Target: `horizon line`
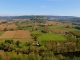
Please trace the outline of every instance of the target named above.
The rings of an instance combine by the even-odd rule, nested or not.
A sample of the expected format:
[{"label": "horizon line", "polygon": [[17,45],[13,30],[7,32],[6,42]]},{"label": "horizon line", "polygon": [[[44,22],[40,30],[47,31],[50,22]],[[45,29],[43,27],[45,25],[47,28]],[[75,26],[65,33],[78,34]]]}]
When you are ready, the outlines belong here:
[{"label": "horizon line", "polygon": [[[33,14],[35,15],[0,15],[1,16],[5,17],[10,16],[71,16],[73,15],[43,15],[39,14],[41,15],[37,15]],[[73,16],[74,17],[80,17],[80,16]]]}]

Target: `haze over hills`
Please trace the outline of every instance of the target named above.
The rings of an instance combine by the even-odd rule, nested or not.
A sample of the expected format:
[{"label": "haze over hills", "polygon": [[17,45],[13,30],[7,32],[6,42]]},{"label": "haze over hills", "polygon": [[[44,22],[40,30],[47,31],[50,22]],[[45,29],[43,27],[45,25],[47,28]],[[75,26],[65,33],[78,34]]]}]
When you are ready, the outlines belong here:
[{"label": "haze over hills", "polygon": [[79,17],[71,16],[58,16],[46,15],[27,15],[23,16],[0,16],[0,19],[31,19],[36,17],[40,17],[43,18],[44,17],[46,19],[54,18],[55,19],[79,19]]}]

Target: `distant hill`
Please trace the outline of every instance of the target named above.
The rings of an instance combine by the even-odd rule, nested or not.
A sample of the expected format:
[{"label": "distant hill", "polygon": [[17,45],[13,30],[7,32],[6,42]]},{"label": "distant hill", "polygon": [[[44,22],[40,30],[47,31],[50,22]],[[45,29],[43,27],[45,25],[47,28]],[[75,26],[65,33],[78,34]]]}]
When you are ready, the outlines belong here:
[{"label": "distant hill", "polygon": [[42,18],[48,19],[49,21],[50,18],[59,19],[65,19],[63,20],[72,19],[80,19],[78,17],[70,16],[52,16],[40,15],[28,15],[30,16],[27,15],[25,16],[0,16],[0,19],[32,19],[37,17]]}]

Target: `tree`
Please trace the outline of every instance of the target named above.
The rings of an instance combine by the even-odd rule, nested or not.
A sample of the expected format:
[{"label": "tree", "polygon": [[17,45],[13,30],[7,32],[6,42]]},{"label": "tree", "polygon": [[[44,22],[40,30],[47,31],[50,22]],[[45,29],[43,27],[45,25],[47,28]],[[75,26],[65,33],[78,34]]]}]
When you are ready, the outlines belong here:
[{"label": "tree", "polygon": [[41,56],[39,56],[39,55],[34,53],[35,52],[30,53],[28,56],[28,60],[41,60]]},{"label": "tree", "polygon": [[34,40],[37,41],[37,36],[34,36]]},{"label": "tree", "polygon": [[13,44],[15,42],[12,40],[5,40],[5,43],[8,43]]},{"label": "tree", "polygon": [[21,58],[19,57],[11,57],[10,60],[21,60]]},{"label": "tree", "polygon": [[49,51],[50,52],[43,52],[41,56],[42,56],[42,60],[57,60],[57,58],[55,57],[53,52]]},{"label": "tree", "polygon": [[40,46],[42,47],[39,47],[37,52],[40,53],[48,51],[46,50],[48,49],[44,46]]},{"label": "tree", "polygon": [[3,60],[2,56],[0,54],[0,60]]},{"label": "tree", "polygon": [[53,48],[51,43],[49,41],[47,44],[46,42],[46,47],[50,52],[52,49]]},{"label": "tree", "polygon": [[23,54],[29,54],[29,49],[27,48],[23,48],[22,50]]},{"label": "tree", "polygon": [[0,49],[4,49],[5,44],[4,46],[5,43],[2,42],[0,45]]},{"label": "tree", "polygon": [[62,55],[60,54],[56,57],[60,60],[64,60],[66,58]]},{"label": "tree", "polygon": [[19,48],[19,46],[21,42],[20,41],[16,41],[17,48],[18,46]]},{"label": "tree", "polygon": [[29,52],[35,52],[36,51],[36,47],[34,46],[30,46],[29,50],[31,51]]},{"label": "tree", "polygon": [[7,28],[4,28],[4,31],[7,31]]}]

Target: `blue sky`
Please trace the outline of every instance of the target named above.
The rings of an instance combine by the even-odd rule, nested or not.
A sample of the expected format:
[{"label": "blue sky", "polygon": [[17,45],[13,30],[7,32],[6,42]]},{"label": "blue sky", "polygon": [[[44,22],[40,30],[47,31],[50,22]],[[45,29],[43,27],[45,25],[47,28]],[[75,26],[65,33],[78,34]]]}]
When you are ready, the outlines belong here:
[{"label": "blue sky", "polygon": [[67,16],[79,16],[80,18],[80,0],[0,0],[0,16],[8,16],[12,15],[10,16],[19,15],[52,15]]}]

